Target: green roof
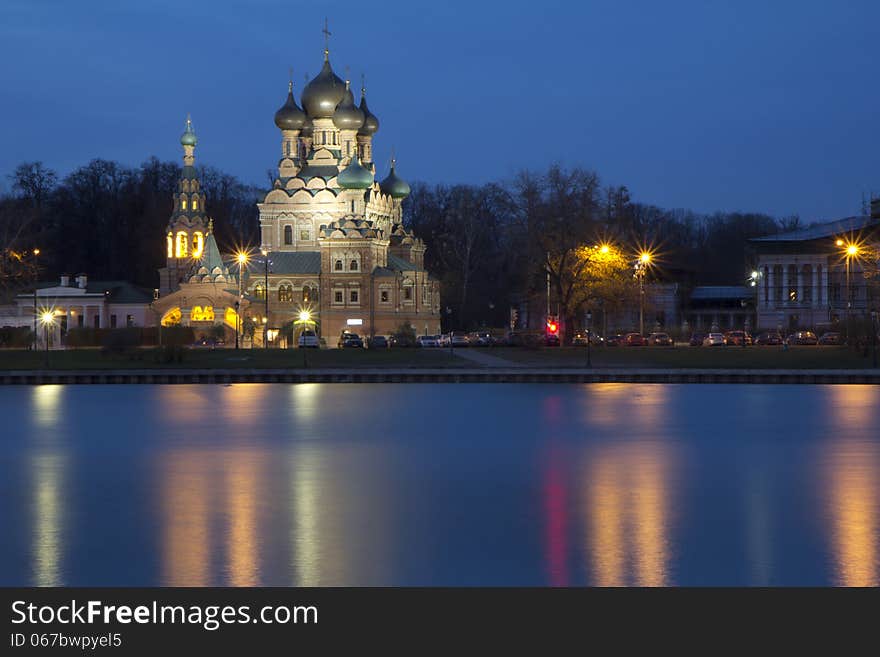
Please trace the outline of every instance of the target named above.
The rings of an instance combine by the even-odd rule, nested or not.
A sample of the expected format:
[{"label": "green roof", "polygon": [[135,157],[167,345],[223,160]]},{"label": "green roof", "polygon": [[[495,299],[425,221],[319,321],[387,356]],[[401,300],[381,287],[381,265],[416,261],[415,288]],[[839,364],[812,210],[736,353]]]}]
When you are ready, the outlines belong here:
[{"label": "green roof", "polygon": [[270,267],[270,272],[276,274],[320,274],[321,260],[320,252],[303,251],[293,252],[285,252],[277,251],[269,253]]},{"label": "green roof", "polygon": [[394,270],[401,271],[417,271],[420,269],[415,264],[390,253],[388,255],[388,267]]}]

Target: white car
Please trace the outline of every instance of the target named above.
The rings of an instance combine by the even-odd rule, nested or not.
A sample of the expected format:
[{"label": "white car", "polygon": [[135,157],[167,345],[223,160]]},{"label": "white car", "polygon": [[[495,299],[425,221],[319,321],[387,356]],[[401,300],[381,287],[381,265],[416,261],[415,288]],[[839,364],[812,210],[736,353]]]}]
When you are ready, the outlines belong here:
[{"label": "white car", "polygon": [[319,338],[313,330],[305,329],[300,335],[298,341],[298,348],[319,348],[320,346]]},{"label": "white car", "polygon": [[448,334],[441,334],[438,336],[439,347],[450,347],[450,338]]},{"label": "white car", "polygon": [[725,340],[723,334],[719,333],[710,333],[703,339],[703,346],[725,346]]},{"label": "white car", "polygon": [[470,346],[470,342],[466,334],[460,333],[451,333],[450,335],[451,347],[466,347]]},{"label": "white car", "polygon": [[417,340],[420,347],[427,348],[436,348],[440,346],[438,336],[432,335],[421,335],[423,336],[418,336]]}]

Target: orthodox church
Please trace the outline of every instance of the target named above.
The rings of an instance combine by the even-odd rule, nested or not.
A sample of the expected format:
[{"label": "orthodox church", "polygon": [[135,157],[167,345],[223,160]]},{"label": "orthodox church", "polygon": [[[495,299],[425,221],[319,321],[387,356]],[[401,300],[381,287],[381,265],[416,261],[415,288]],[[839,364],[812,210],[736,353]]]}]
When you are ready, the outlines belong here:
[{"label": "orthodox church", "polygon": [[424,268],[425,244],[402,225],[402,204],[411,188],[397,173],[393,157],[388,174],[378,182],[372,142],[379,129],[379,120],[368,107],[364,85],[356,104],[349,80],[342,81],[333,71],[326,45],[321,72],[304,87],[299,106],[290,81],[286,100],[273,118],[280,133],[281,153],[273,186],[258,205],[261,245],[242,265],[234,255],[220,256],[194,165],[195,133],[189,118],[181,140],[184,151],[184,165],[166,235],[166,266],[160,270],[160,298],[154,303],[165,325],[180,324],[206,328],[225,324],[233,333],[240,317],[253,327],[254,344],[278,343],[305,310],[328,346],[336,346],[338,335],[347,330],[366,336],[394,333],[407,324],[419,334],[440,332],[439,286]]}]

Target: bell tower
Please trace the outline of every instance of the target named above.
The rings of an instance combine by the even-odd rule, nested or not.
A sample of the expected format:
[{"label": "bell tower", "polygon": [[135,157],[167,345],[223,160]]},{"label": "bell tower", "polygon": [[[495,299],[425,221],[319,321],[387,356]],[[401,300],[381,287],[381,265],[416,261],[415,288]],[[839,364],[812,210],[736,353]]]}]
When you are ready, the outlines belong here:
[{"label": "bell tower", "polygon": [[186,280],[191,270],[193,262],[201,258],[208,230],[209,220],[205,213],[205,197],[201,190],[194,164],[194,151],[197,141],[191,119],[188,115],[185,130],[180,139],[184,151],[183,160],[184,164],[173,201],[172,213],[166,229],[166,266],[160,270],[160,294],[165,295],[177,289],[181,281]]}]

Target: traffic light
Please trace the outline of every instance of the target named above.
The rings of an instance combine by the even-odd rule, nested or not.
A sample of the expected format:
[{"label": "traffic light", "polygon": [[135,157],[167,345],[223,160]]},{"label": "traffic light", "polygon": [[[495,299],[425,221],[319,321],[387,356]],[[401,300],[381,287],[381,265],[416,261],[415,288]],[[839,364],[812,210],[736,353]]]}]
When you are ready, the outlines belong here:
[{"label": "traffic light", "polygon": [[547,335],[558,336],[559,329],[559,325],[558,318],[554,315],[548,315],[546,319],[546,331]]}]

